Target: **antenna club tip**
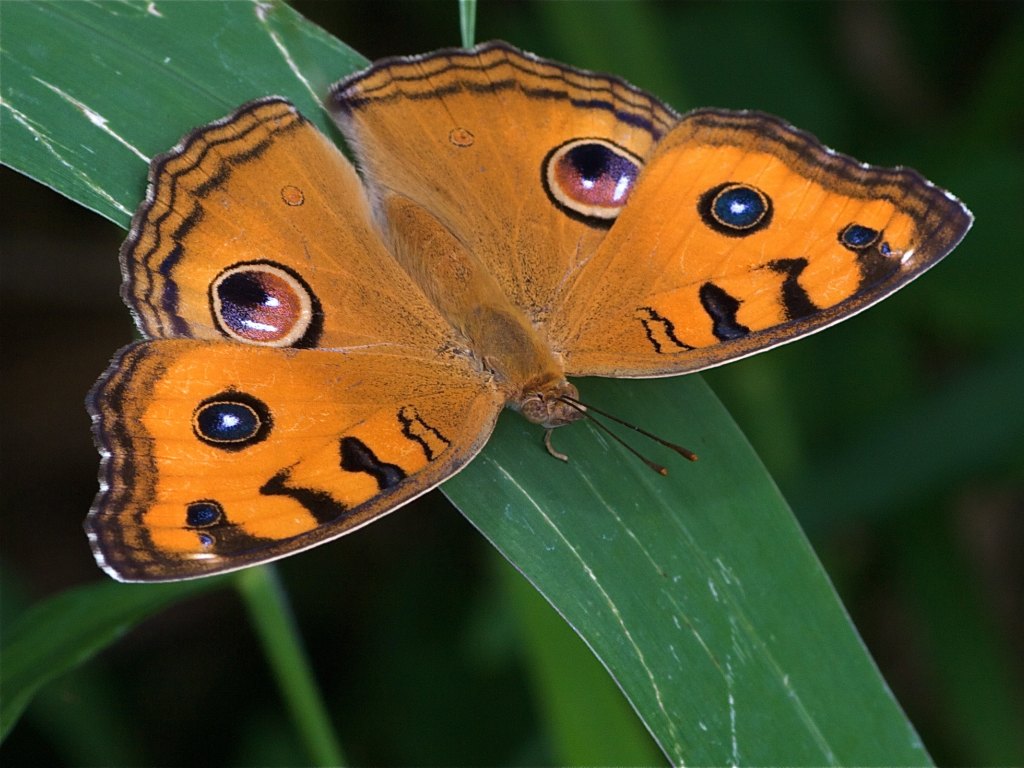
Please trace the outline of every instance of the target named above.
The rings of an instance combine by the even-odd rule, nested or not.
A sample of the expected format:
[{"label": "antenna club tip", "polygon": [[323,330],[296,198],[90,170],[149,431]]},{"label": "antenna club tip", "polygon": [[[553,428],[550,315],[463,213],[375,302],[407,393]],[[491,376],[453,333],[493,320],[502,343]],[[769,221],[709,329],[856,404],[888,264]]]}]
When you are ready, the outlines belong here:
[{"label": "antenna club tip", "polygon": [[686,448],[673,444],[668,445],[680,455],[692,462],[696,462],[698,458],[697,454]]}]

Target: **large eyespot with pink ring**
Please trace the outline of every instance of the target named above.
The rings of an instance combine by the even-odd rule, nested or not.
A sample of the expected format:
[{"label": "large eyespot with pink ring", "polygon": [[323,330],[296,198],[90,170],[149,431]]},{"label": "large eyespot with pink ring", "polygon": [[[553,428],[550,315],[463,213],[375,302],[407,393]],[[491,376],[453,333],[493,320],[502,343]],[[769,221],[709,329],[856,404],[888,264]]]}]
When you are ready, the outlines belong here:
[{"label": "large eyespot with pink ring", "polygon": [[218,327],[225,336],[240,342],[269,346],[311,347],[316,345],[322,328],[322,315],[319,303],[309,286],[296,272],[281,264],[267,260],[237,263],[221,271],[210,285],[209,293],[211,312]]},{"label": "large eyespot with pink ring", "polygon": [[558,207],[572,217],[594,226],[609,227],[627,202],[643,164],[641,158],[610,140],[598,138],[578,138],[566,142],[549,151],[542,164],[542,182],[549,199]]}]

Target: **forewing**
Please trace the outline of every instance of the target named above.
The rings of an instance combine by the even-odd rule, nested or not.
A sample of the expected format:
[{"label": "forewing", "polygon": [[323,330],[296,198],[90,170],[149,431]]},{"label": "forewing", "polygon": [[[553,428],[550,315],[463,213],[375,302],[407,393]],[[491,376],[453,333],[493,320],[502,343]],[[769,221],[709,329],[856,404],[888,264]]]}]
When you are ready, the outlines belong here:
[{"label": "forewing", "polygon": [[[384,60],[334,86],[327,103],[356,154],[361,171],[377,196],[397,195],[408,198],[438,219],[476,258],[510,300],[536,322],[544,323],[556,296],[577,267],[591,256],[606,232],[609,219],[584,215],[566,206],[545,172],[579,140],[611,148],[608,156],[627,166],[639,163],[678,117],[660,101],[614,77],[586,72],[528,54],[498,41],[467,50],[447,49],[420,56]],[[580,161],[586,160],[587,146],[577,150]],[[571,174],[572,165],[564,161],[561,168]]]},{"label": "forewing", "polygon": [[374,225],[359,177],[338,149],[283,98],[269,97],[244,105],[226,118],[191,132],[171,151],[152,160],[147,198],[136,214],[121,253],[125,296],[145,337],[228,339],[264,345],[338,348],[397,342],[431,349],[447,338],[448,328],[383,245]]}]

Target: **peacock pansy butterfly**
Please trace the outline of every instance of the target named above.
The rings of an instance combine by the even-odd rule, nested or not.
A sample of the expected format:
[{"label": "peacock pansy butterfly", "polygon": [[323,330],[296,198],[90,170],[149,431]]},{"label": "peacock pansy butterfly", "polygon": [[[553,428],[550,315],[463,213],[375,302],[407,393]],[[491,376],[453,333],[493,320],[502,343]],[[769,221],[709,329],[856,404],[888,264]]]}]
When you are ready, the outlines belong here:
[{"label": "peacock pansy butterfly", "polygon": [[326,102],[358,160],[362,176],[285,98],[264,97],[186,135],[177,146],[151,162],[148,191],[121,251],[125,298],[146,340],[121,349],[88,398],[101,462],[101,489],[85,524],[98,562],[114,579],[156,581],[199,577],[266,562],[346,534],[429,490],[462,468],[481,449],[506,405],[549,430],[581,418],[570,376],[652,377],[701,370],[808,334],[863,310],[929,269],[959,242],[973,221],[964,205],[911,170],[870,167],[832,151],[807,134],[765,114],[702,109],[684,115],[615,77],[586,72],[495,43],[382,61],[334,85]]}]

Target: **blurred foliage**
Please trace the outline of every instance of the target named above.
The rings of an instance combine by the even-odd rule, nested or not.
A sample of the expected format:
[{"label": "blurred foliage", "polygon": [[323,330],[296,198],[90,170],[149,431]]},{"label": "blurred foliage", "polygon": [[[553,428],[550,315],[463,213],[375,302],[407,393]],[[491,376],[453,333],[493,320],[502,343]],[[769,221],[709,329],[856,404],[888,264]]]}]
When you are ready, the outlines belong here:
[{"label": "blurred foliage", "polygon": [[[1024,764],[1024,671],[1018,649],[1024,646],[1024,427],[1024,357],[1018,337],[1024,291],[1024,233],[1019,225],[1024,188],[1024,16],[1018,3],[489,3],[479,8],[477,39],[500,37],[544,56],[616,73],[683,109],[706,105],[774,111],[847,153],[876,164],[909,164],[962,198],[978,217],[974,230],[947,261],[896,297],[839,328],[705,375],[747,433],[804,523],[875,660],[939,764]],[[355,763],[535,764],[558,760],[544,723],[557,703],[541,694],[543,669],[517,632],[529,602],[510,587],[505,562],[435,493],[421,504],[385,519],[350,539],[283,562],[279,567],[346,750]],[[78,524],[94,492],[96,459],[80,398],[131,328],[117,296],[120,230],[29,181],[3,170],[3,441],[2,623],[26,604],[97,577]],[[0,753],[4,764],[288,764],[296,753],[290,724],[278,717],[278,698],[237,598],[223,590],[156,616],[92,663],[44,688]],[[459,44],[458,6],[453,2],[295,3],[298,9],[371,59]],[[564,624],[551,630],[574,664],[596,664]]]}]

